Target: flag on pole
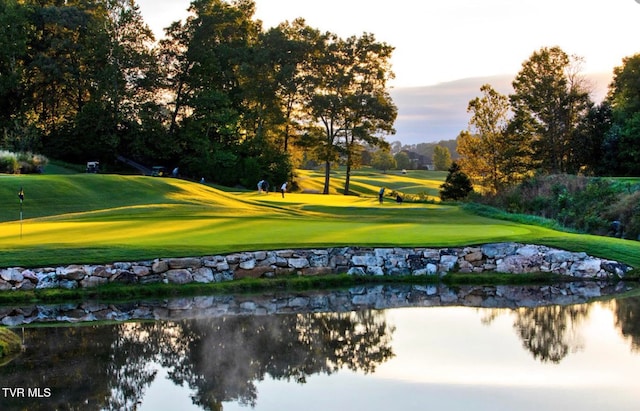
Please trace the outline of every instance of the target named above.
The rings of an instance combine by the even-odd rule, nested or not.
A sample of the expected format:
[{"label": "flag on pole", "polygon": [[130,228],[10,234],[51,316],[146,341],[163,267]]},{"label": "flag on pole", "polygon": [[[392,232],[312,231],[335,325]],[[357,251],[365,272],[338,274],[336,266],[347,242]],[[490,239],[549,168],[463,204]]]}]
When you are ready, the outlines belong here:
[{"label": "flag on pole", "polygon": [[19,193],[18,191],[18,196],[21,202],[24,200],[24,192],[22,187],[21,186]]}]

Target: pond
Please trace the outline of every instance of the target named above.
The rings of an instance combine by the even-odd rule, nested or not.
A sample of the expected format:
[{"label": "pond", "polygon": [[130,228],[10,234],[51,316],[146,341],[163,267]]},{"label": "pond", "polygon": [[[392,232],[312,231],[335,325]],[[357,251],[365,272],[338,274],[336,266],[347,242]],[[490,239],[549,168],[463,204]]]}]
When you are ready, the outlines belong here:
[{"label": "pond", "polygon": [[[640,403],[640,297],[616,297],[620,284],[612,288],[573,284],[567,288],[546,286],[433,288],[409,286],[360,287],[349,290],[303,294],[250,296],[215,296],[122,304],[83,303],[83,309],[69,306],[0,308],[3,318],[38,318],[10,329],[23,340],[25,351],[0,367],[0,410],[96,409],[179,410],[426,410],[637,410]],[[127,321],[68,323],[89,310],[93,319],[113,318]]]}]

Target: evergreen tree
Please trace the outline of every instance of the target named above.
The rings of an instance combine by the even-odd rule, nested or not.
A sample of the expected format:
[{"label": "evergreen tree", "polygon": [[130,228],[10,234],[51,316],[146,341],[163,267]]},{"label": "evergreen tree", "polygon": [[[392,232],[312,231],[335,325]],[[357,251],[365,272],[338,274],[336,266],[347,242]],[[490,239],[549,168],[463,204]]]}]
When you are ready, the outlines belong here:
[{"label": "evergreen tree", "polygon": [[466,198],[474,190],[470,179],[461,169],[459,165],[454,161],[448,171],[448,174],[444,183],[440,187],[440,197],[442,201],[451,200],[457,201]]}]

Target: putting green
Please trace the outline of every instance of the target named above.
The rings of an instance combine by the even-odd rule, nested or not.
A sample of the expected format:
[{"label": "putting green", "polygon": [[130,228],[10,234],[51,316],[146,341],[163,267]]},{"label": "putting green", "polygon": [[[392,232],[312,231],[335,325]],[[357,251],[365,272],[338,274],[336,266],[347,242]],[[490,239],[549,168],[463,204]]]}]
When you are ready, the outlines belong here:
[{"label": "putting green", "polygon": [[[32,266],[36,265],[134,260],[171,256],[202,255],[247,250],[305,247],[349,246],[357,245],[446,247],[506,241],[547,244],[621,260],[634,265],[640,264],[640,243],[600,237],[564,233],[540,227],[487,218],[471,214],[456,206],[413,203],[398,204],[390,200],[379,204],[376,196],[351,196],[287,193],[284,198],[279,193],[259,194],[255,192],[225,192],[210,186],[174,179],[98,175],[94,176],[36,176],[22,180],[30,187],[27,210],[41,217],[7,221],[0,224],[0,266]],[[64,187],[70,211],[65,212],[64,204],[34,203],[33,197],[53,198]],[[87,211],[77,211],[83,198],[89,206]],[[32,189],[36,185],[42,192]],[[9,195],[16,196],[11,189]]]}]

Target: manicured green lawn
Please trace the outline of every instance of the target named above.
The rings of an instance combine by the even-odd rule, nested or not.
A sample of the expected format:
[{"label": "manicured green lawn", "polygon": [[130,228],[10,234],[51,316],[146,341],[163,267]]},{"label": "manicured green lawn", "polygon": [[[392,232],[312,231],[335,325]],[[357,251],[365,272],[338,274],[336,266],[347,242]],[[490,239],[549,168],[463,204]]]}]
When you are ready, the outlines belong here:
[{"label": "manicured green lawn", "polygon": [[[384,173],[368,168],[353,170],[349,190],[357,195],[372,196],[376,195],[381,187],[408,195],[424,194],[433,200],[438,200],[440,187],[446,178],[447,172],[437,171],[411,170],[404,174],[397,170],[390,170]],[[324,185],[324,172],[322,168],[314,171],[308,170],[297,170],[296,175],[301,191],[322,192]],[[344,169],[340,169],[332,171],[330,182],[330,194],[342,194],[344,190]]]},{"label": "manicured green lawn", "polygon": [[[545,228],[478,216],[456,206],[413,203],[398,204],[388,199],[380,206],[376,196],[378,182],[388,187],[411,184],[427,189],[438,181],[434,174],[421,177],[372,173],[359,176],[359,184],[369,189],[356,196],[287,193],[284,200],[279,193],[259,194],[254,191],[225,192],[210,186],[175,179],[106,175],[66,175],[0,176],[0,196],[3,206],[0,216],[0,267],[45,265],[149,259],[157,257],[204,255],[245,250],[360,245],[383,246],[460,246],[502,241],[512,241],[546,244],[624,261],[640,267],[640,243],[609,238],[564,233]],[[17,193],[21,185],[25,189],[24,222],[18,221],[19,205]],[[318,179],[309,175],[308,183]]]}]

